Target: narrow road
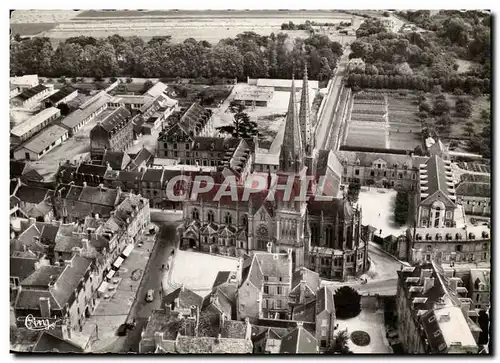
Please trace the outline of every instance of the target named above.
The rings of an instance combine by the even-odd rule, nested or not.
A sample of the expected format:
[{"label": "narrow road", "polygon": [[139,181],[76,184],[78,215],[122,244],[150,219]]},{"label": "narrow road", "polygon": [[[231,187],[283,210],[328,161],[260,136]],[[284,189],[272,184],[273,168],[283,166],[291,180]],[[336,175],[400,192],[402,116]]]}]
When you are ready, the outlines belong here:
[{"label": "narrow road", "polygon": [[[138,352],[139,343],[141,338],[141,332],[146,325],[147,321],[153,310],[160,308],[161,302],[161,283],[163,275],[166,271],[162,270],[162,266],[175,249],[175,239],[177,223],[169,222],[160,225],[160,229],[157,244],[151,257],[150,264],[142,281],[137,293],[137,302],[134,306],[129,319],[136,319],[136,326],[133,330],[129,330],[126,336],[120,337],[113,343],[105,348],[99,350],[100,352],[115,353]],[[145,297],[149,289],[155,290],[154,301],[149,303],[145,301]]]},{"label": "narrow road", "polygon": [[333,123],[335,120],[335,109],[340,96],[340,91],[344,77],[347,73],[347,66],[350,52],[350,48],[346,48],[338,64],[338,69],[335,75],[334,82],[330,93],[325,96],[328,97],[325,105],[324,112],[320,120],[318,120],[318,125],[316,128],[316,147],[319,149],[324,149],[325,147],[331,131],[333,127]]}]

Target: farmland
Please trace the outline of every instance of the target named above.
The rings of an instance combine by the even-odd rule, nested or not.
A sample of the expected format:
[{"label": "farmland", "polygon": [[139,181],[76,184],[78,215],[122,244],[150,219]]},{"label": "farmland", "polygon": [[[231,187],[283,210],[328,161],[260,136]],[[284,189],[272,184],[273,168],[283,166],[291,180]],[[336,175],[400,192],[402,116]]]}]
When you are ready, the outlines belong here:
[{"label": "farmland", "polygon": [[[97,38],[103,38],[114,34],[118,34],[124,37],[138,36],[147,41],[155,36],[171,36],[172,42],[181,42],[190,37],[215,44],[221,39],[235,36],[246,31],[251,31],[264,35],[281,32],[281,23],[292,21],[300,24],[307,20],[321,22],[332,22],[351,21],[351,14],[329,11],[300,10],[284,11],[271,10],[261,11],[256,10],[248,11],[243,10],[231,11],[220,10],[204,11],[161,11],[132,11],[124,10],[122,11],[86,11],[69,13],[73,17],[60,23],[55,22],[56,27],[51,29],[48,25],[38,33],[38,36],[45,36],[51,38],[54,46],[68,38],[83,34]],[[304,38],[308,36],[308,32],[295,30],[285,32],[292,38],[300,37]],[[32,30],[18,27],[20,35],[34,35]],[[349,39],[338,37],[340,41]],[[23,15],[17,17],[22,21]],[[332,33],[333,38],[338,36]],[[29,13],[31,17],[35,16]]]},{"label": "farmland", "polygon": [[347,137],[344,145],[351,147],[367,147],[383,149],[412,150],[417,146],[421,144],[421,127],[420,123],[416,117],[418,110],[416,103],[416,96],[411,94],[402,96],[391,92],[383,93],[366,91],[355,95],[352,101],[352,106],[348,126]]}]

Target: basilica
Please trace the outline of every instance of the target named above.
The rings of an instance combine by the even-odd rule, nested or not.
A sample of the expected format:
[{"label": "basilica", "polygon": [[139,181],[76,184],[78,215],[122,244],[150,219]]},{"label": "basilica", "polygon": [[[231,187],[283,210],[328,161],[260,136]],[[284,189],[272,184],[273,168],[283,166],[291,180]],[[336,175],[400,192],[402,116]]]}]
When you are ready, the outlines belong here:
[{"label": "basilica", "polygon": [[[191,248],[198,251],[238,257],[260,251],[291,254],[294,269],[304,266],[319,273],[324,278],[341,280],[363,274],[368,268],[368,243],[361,238],[361,209],[353,206],[341,189],[343,167],[332,150],[318,150],[315,144],[315,133],[310,114],[309,91],[306,70],[301,88],[299,103],[297,99],[298,93],[293,79],[287,114],[283,126],[268,150],[261,148],[257,139],[247,140],[220,141],[220,145],[231,144],[224,149],[227,159],[219,168],[219,178],[209,192],[193,194],[193,188],[187,190],[190,197],[183,204],[183,222],[177,230],[181,248]],[[238,183],[238,196],[244,195],[245,181],[258,173],[266,179],[265,187],[246,198],[213,198],[225,177],[234,176]],[[307,179],[307,198],[293,198]],[[284,187],[291,179],[291,197],[283,198]],[[197,144],[203,144],[202,137],[197,137]],[[318,191],[327,198],[318,198]],[[216,143],[212,140],[212,151]]]}]

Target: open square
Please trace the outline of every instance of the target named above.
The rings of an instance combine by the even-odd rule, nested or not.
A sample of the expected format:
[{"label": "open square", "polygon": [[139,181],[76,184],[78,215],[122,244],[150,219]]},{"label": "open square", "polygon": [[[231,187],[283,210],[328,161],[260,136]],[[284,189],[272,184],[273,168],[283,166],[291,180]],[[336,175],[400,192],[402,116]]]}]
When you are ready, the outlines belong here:
[{"label": "open square", "polygon": [[183,285],[187,288],[197,293],[201,296],[206,296],[211,290],[212,286],[219,271],[236,271],[238,262],[238,258],[187,251],[177,250],[170,269],[170,273],[165,275],[163,283],[164,288],[171,290],[175,289]]}]

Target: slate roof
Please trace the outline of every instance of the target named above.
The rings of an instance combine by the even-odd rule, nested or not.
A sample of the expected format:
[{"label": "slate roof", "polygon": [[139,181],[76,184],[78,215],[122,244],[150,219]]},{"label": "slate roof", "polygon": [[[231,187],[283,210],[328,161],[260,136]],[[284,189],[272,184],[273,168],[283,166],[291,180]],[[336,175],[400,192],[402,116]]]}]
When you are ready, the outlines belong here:
[{"label": "slate roof", "polygon": [[35,271],[35,265],[38,260],[36,257],[20,257],[16,256],[10,256],[10,277],[18,277],[20,281],[24,280],[26,278]]},{"label": "slate roof", "polygon": [[140,166],[143,164],[146,164],[153,159],[154,159],[154,157],[147,149],[143,147],[137,154],[132,157],[131,155],[131,157],[132,161],[130,163],[128,167],[131,171],[135,170]]},{"label": "slate roof", "polygon": [[36,204],[41,203],[45,199],[47,195],[48,189],[30,186],[25,185],[21,185],[17,190],[16,197],[23,202],[27,203]]},{"label": "slate roof", "polygon": [[292,274],[292,278],[291,289],[292,291],[295,287],[299,286],[301,281],[304,280],[309,288],[313,294],[316,294],[321,282],[318,273],[310,270],[302,266]]},{"label": "slate roof", "polygon": [[340,219],[348,219],[352,217],[355,213],[350,202],[347,198],[335,198],[328,201],[314,200],[310,200],[307,205],[310,214],[316,216],[320,216],[322,211],[325,216],[335,216],[338,214]]},{"label": "slate roof", "polygon": [[[297,109],[295,82],[292,80],[291,90],[287,114],[286,117],[284,127],[283,141],[281,145],[281,154],[280,158],[284,159],[286,165],[286,160],[294,162],[296,155],[300,160],[303,156],[302,144],[300,125]],[[288,160],[291,156],[292,160]],[[284,169],[288,169],[287,165]]]},{"label": "slate roof", "polygon": [[294,330],[282,338],[280,350],[280,354],[314,354],[318,353],[317,344],[316,338],[314,336],[301,326],[299,326]]},{"label": "slate roof", "polygon": [[[22,286],[29,286],[36,287],[38,286],[43,287],[47,287],[51,282],[55,282],[59,277],[62,273],[66,267],[54,266],[50,266],[44,265],[20,282]],[[38,301],[35,303],[38,304]]]},{"label": "slate roof", "polygon": [[81,174],[92,175],[96,175],[102,177],[103,177],[107,169],[106,166],[88,163],[81,163],[77,170],[77,173]]},{"label": "slate roof", "polygon": [[103,156],[102,165],[106,167],[108,162],[110,166],[113,170],[123,170],[129,164],[131,160],[129,156],[124,152],[118,151],[106,150]]},{"label": "slate roof", "polygon": [[421,316],[421,321],[424,331],[426,332],[427,340],[433,353],[446,353],[447,347],[438,323],[434,310],[429,310]]},{"label": "slate roof", "polygon": [[110,113],[106,115],[103,119],[96,127],[101,127],[108,132],[122,128],[122,123],[128,118],[130,119],[125,123],[131,122],[130,117],[131,115],[129,111],[123,107],[120,107],[115,109]]},{"label": "slate roof", "polygon": [[193,150],[203,151],[207,151],[220,152],[230,151],[238,146],[241,141],[237,138],[232,138],[210,137],[199,136],[194,138],[193,145]]},{"label": "slate roof", "polygon": [[293,307],[292,318],[292,320],[297,321],[309,322],[314,323],[316,318],[316,303],[315,299],[310,301],[303,304],[299,305]]},{"label": "slate roof", "polygon": [[24,101],[29,99],[47,89],[48,88],[40,84],[38,85],[26,90],[17,96],[20,99]]},{"label": "slate roof", "polygon": [[203,298],[194,292],[186,288],[178,288],[172,292],[167,295],[163,297],[162,302],[163,305],[170,305],[174,303],[175,299],[179,298],[179,304],[180,308],[189,308],[193,305],[197,307],[201,308],[203,302]]},{"label": "slate roof", "polygon": [[[357,160],[359,160],[359,166],[372,166],[372,163],[378,159],[384,160],[387,164],[387,166],[392,168],[396,164],[400,169],[406,164],[410,168],[419,168],[420,160],[417,161],[417,159],[405,154],[395,154],[379,153],[363,152],[347,151],[339,150],[334,152],[338,159],[341,164],[346,163],[349,165],[355,165]],[[427,156],[426,158],[422,160],[427,160]]]},{"label": "slate roof", "polygon": [[332,150],[319,150],[318,156],[317,160],[316,175],[325,175],[328,169],[332,170],[335,173],[342,177],[343,169],[342,165],[335,154]]},{"label": "slate roof", "polygon": [[[455,204],[449,197],[453,194],[447,190],[450,188],[453,189],[453,185],[448,185],[451,181],[447,179],[446,172],[447,167],[444,160],[436,155],[427,160],[425,169],[427,170],[427,176],[425,185],[428,189],[424,191],[429,196],[423,200],[429,199],[433,194],[439,191],[447,198],[449,203]],[[420,177],[422,181],[423,174],[421,173]]]},{"label": "slate roof", "polygon": [[251,354],[253,351],[253,345],[250,340],[240,339],[233,339],[223,338],[219,339],[211,337],[193,337],[181,336],[177,338],[176,347],[176,352],[182,354],[205,354],[209,353],[216,354]]},{"label": "slate roof", "polygon": [[80,347],[69,340],[65,340],[47,331],[42,331],[33,349],[33,352],[46,352],[69,353],[82,353],[85,351]]},{"label": "slate roof", "polygon": [[260,266],[255,255],[251,258],[251,262],[247,265],[243,267],[242,274],[242,279],[243,283],[248,282],[252,283],[258,290],[262,289],[263,283],[263,274],[261,270]]},{"label": "slate roof", "polygon": [[142,177],[142,181],[149,182],[163,182],[164,169],[156,169],[148,168],[145,172]]},{"label": "slate roof", "polygon": [[118,194],[118,189],[111,189],[96,187],[90,187],[88,186],[83,188],[79,198],[79,201],[93,204],[97,204],[111,207],[115,206],[117,200]]},{"label": "slate roof", "polygon": [[[288,254],[284,253],[278,253],[276,254],[264,252],[257,252],[254,254],[256,257],[256,259],[259,263],[263,276],[278,277],[282,277],[284,281],[291,281],[292,261],[288,256]],[[278,257],[275,259],[276,255]]]},{"label": "slate roof", "polygon": [[480,197],[489,198],[491,197],[491,183],[483,183],[463,181],[456,188],[456,194],[462,196]]},{"label": "slate roof", "polygon": [[77,90],[71,87],[63,87],[58,91],[47,98],[49,100],[54,103],[56,103],[68,96]]},{"label": "slate roof", "polygon": [[213,288],[214,288],[229,281],[230,276],[236,273],[229,271],[219,271],[217,275],[213,284]]},{"label": "slate roof", "polygon": [[10,163],[10,177],[11,179],[20,177],[26,172],[27,168],[27,164],[23,161],[11,160]]},{"label": "slate roof", "polygon": [[335,313],[334,293],[328,287],[324,286],[317,292],[316,297],[316,308],[317,314],[319,314],[324,311],[326,310],[329,314]]},{"label": "slate roof", "polygon": [[460,180],[463,181],[473,182],[480,183],[491,183],[491,177],[490,175],[476,174],[463,174],[460,176]]},{"label": "slate roof", "polygon": [[26,170],[25,174],[21,176],[21,180],[24,181],[43,181],[44,178],[34,169],[31,169],[27,171]]},{"label": "slate roof", "polygon": [[121,171],[119,174],[119,175],[118,179],[123,182],[140,182],[142,178],[143,174],[143,172],[135,171]]}]

